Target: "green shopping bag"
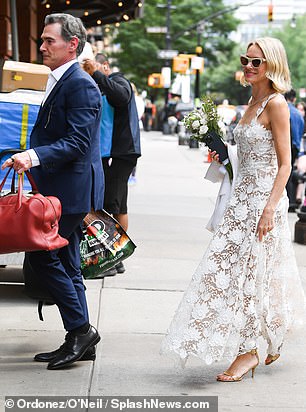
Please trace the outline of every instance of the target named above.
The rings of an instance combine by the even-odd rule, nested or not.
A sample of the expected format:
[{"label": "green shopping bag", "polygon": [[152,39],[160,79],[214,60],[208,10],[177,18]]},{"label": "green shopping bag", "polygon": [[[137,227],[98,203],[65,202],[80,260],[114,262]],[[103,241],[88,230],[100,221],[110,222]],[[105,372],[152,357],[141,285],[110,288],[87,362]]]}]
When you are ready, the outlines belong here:
[{"label": "green shopping bag", "polygon": [[101,211],[92,211],[86,215],[83,221],[83,238],[80,243],[81,267],[82,273],[85,279],[99,278],[104,272],[130,256],[134,251],[136,246],[118,222],[109,214],[103,210]]}]

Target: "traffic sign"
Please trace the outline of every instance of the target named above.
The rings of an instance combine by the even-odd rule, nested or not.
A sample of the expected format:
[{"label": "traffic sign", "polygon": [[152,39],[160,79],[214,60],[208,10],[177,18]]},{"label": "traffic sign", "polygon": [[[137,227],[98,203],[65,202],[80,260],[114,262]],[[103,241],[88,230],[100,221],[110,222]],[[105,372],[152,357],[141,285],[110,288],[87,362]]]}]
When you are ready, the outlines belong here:
[{"label": "traffic sign", "polygon": [[173,58],[173,72],[182,73],[182,74],[186,74],[186,72],[189,68],[189,59],[190,58],[186,57],[177,56]]},{"label": "traffic sign", "polygon": [[195,56],[191,58],[191,69],[194,70],[198,70],[202,73],[204,69],[204,59],[203,57]]},{"label": "traffic sign", "polygon": [[159,50],[158,53],[158,57],[161,59],[171,59],[178,55],[178,51],[176,50]]},{"label": "traffic sign", "polygon": [[306,96],[306,88],[300,88],[299,90],[299,94],[300,98],[305,98]]},{"label": "traffic sign", "polygon": [[164,81],[163,83],[163,87],[166,88],[170,88],[171,84],[171,68],[169,67],[164,67],[161,69],[161,73]]},{"label": "traffic sign", "polygon": [[167,33],[167,27],[147,27],[146,31],[148,32],[146,33]]},{"label": "traffic sign", "polygon": [[163,77],[161,73],[153,73],[148,76],[148,86],[149,86],[153,88],[163,88],[164,86],[164,82]]}]

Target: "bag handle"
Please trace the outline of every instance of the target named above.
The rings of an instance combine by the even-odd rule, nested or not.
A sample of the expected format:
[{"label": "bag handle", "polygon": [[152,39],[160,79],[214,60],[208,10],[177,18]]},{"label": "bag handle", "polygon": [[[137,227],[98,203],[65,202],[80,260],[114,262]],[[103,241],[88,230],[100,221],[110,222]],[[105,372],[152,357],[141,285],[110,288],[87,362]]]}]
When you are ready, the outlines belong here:
[{"label": "bag handle", "polygon": [[[18,184],[17,197],[18,195],[16,206],[16,212],[20,209],[22,205],[23,187],[23,179],[21,175],[19,175]],[[32,192],[37,193],[38,193],[38,190],[33,178],[30,172],[29,171],[25,171],[25,173],[31,185],[32,191]]]},{"label": "bag handle", "polygon": [[[0,151],[0,159],[7,155],[11,155],[24,152],[24,149],[10,148]],[[14,169],[14,172],[11,184],[11,191],[10,193],[14,194],[16,193],[15,188],[15,180],[16,172]],[[0,187],[0,192],[2,191],[4,184],[4,182],[2,186],[2,183]],[[8,175],[10,171],[10,169],[7,174]],[[6,175],[5,180],[7,177]]]},{"label": "bag handle", "polygon": [[2,181],[0,185],[0,192],[2,192],[3,188],[8,176],[12,169],[12,165],[11,167],[9,167],[7,172]]},{"label": "bag handle", "polygon": [[[25,171],[24,173],[25,173],[30,183],[32,190],[32,192],[37,193],[38,193],[38,189],[33,177],[29,171]],[[5,183],[9,174],[13,168],[13,166],[9,166],[8,170],[1,183],[0,184],[0,192],[2,191]],[[12,192],[15,193],[15,187],[12,191],[12,187],[11,188]],[[14,170],[13,178],[15,177],[15,173],[16,173]],[[19,177],[21,177],[20,175]]]},{"label": "bag handle", "polygon": [[[16,211],[17,211],[21,208],[23,191],[23,179],[21,175],[19,175],[18,178],[18,183],[17,196]],[[24,173],[25,173],[30,183],[32,190],[33,193],[38,193],[38,189],[34,180],[33,177],[29,171],[25,171]],[[14,167],[10,166],[7,172],[0,185],[0,192],[1,192],[3,188],[9,174],[13,168]],[[11,184],[11,193],[15,193],[15,187],[14,183],[15,177],[15,170],[14,170],[12,183]]]}]

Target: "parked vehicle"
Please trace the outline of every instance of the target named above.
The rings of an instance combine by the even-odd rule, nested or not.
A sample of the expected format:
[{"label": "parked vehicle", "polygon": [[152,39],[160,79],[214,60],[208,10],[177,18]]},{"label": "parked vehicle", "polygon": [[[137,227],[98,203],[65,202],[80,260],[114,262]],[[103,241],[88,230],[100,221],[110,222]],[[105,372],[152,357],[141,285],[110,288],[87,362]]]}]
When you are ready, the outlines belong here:
[{"label": "parked vehicle", "polygon": [[186,130],[186,128],[183,121],[184,117],[190,113],[194,108],[194,103],[192,102],[186,103],[182,102],[178,102],[175,107],[175,112],[174,114],[178,121],[177,125],[178,143],[180,145],[188,145],[193,147],[194,142],[192,141],[195,139],[190,139],[190,132]]},{"label": "parked vehicle", "polygon": [[194,103],[192,102],[186,103],[182,102],[178,102],[175,107],[174,112],[174,114],[178,121],[182,121],[185,115],[188,115],[194,108]]},{"label": "parked vehicle", "polygon": [[226,141],[230,143],[231,144],[235,144],[233,134],[233,132],[235,128],[244,114],[245,111],[247,107],[246,105],[239,105],[235,107],[235,112],[236,112],[235,116],[232,120],[231,123],[227,126]]}]

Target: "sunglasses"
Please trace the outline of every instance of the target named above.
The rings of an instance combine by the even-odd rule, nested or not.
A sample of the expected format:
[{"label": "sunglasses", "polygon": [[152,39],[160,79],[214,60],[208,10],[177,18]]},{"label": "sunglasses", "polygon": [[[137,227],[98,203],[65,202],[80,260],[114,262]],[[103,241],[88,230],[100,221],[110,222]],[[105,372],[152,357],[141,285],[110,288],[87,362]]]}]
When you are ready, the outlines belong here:
[{"label": "sunglasses", "polygon": [[240,61],[242,66],[247,66],[250,62],[254,68],[258,68],[262,63],[266,61],[266,59],[264,58],[260,58],[258,57],[254,58],[250,58],[244,55],[241,55],[240,57]]}]

